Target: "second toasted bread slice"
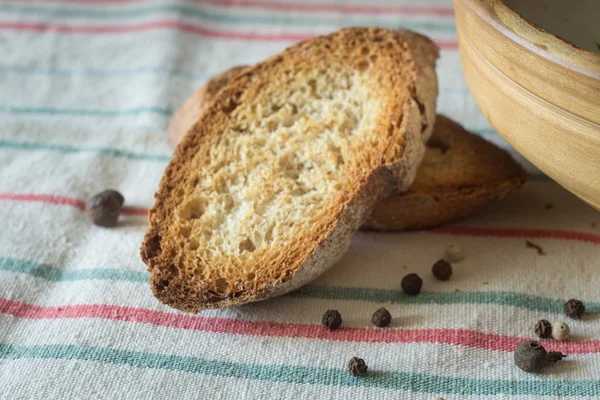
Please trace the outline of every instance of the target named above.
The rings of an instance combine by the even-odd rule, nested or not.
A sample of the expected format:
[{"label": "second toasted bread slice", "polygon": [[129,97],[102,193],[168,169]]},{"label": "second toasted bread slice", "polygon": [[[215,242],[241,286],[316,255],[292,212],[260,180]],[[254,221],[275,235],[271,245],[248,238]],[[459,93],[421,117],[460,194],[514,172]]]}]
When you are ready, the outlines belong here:
[{"label": "second toasted bread slice", "polygon": [[242,71],[219,92],[194,126],[184,137],[165,172],[149,215],[150,226],[142,246],[142,258],[149,267],[153,292],[160,301],[182,310],[194,312],[207,308],[230,306],[283,294],[308,282],[336,262],[349,247],[351,237],[369,215],[374,204],[382,198],[411,186],[433,123],[437,90],[434,68],[438,49],[429,39],[407,32],[400,33],[376,28],[350,28],[295,45],[276,56]]},{"label": "second toasted bread slice", "polygon": [[412,186],[406,193],[380,201],[362,228],[381,230],[402,230],[427,228],[445,224],[472,215],[487,205],[502,198],[523,184],[527,178],[527,174],[508,152],[464,129],[461,125],[442,115],[438,115],[432,135],[428,143],[424,157]]}]

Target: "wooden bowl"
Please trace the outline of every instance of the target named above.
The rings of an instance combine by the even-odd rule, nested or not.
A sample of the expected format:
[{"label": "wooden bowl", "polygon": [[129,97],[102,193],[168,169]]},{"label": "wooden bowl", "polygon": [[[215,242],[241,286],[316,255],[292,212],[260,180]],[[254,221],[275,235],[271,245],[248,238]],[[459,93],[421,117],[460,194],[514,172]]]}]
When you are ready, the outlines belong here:
[{"label": "wooden bowl", "polygon": [[490,123],[507,142],[542,171],[579,197],[600,210],[600,55],[565,41],[527,20],[505,4],[502,0],[454,0],[456,23],[462,62],[467,83],[479,107]]}]

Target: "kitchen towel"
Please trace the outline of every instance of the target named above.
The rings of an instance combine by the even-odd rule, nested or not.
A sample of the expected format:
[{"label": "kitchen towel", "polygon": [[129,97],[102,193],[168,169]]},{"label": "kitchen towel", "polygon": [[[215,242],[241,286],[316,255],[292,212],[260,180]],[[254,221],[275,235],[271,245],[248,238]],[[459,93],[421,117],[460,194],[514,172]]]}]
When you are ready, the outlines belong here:
[{"label": "kitchen towel", "polygon": [[[412,29],[430,36],[440,45],[438,110],[488,139],[506,147],[477,108],[463,79],[450,0],[349,0],[204,0],[182,1],[154,0],[12,0],[0,2],[0,305],[0,399],[400,399],[599,398],[600,387],[600,214],[530,167],[531,179],[523,188],[473,218],[434,230],[400,233],[358,232],[347,255],[335,267],[303,289],[280,298],[230,309],[184,314],[158,303],[150,291],[146,269],[139,256],[140,243],[147,227],[146,212],[171,153],[166,141],[165,123],[183,100],[212,75],[234,65],[255,63],[295,42],[347,26],[369,25]],[[573,335],[568,342],[542,340],[546,349],[564,351],[569,357],[539,374],[526,374],[514,366],[512,352],[520,342],[534,338],[533,325],[540,319],[569,322]],[[106,229],[91,225],[84,212],[85,199],[108,187],[122,192],[127,206],[117,227]],[[448,282],[436,281],[430,270],[450,243],[462,246],[465,256]],[[411,298],[400,291],[401,277],[414,271],[424,279],[422,294]],[[581,298],[588,308],[582,321],[563,316],[563,303],[570,298]],[[321,315],[328,309],[340,310],[344,326],[333,333],[320,326]],[[370,321],[372,312],[384,305],[394,317],[390,328],[374,328]],[[370,368],[366,378],[351,377],[345,367],[352,356],[362,357]],[[527,241],[541,247],[543,254],[527,245]]]}]

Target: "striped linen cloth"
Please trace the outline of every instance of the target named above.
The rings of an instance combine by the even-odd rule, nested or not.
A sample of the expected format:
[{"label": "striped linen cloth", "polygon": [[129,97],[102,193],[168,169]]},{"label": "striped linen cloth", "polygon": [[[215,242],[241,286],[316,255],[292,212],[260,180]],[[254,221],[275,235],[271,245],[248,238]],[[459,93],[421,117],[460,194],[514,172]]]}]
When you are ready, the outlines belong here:
[{"label": "striped linen cloth", "polygon": [[[410,28],[430,36],[441,46],[439,110],[491,140],[503,144],[476,107],[462,76],[451,2],[447,0],[302,1],[298,0],[197,0],[193,1],[141,0],[13,0],[0,2],[0,276],[0,399],[410,399],[593,398],[600,397],[600,215],[537,171],[523,189],[468,221],[428,231],[390,234],[358,233],[347,256],[317,281],[287,296],[234,309],[206,311],[197,315],[183,314],[160,304],[151,294],[138,250],[147,225],[145,214],[170,155],[164,128],[173,110],[206,78],[232,65],[256,62],[302,39],[350,25],[373,25]],[[570,357],[540,374],[527,374],[514,367],[512,352],[519,342],[533,338],[532,325],[539,319],[562,320],[562,302],[572,297],[583,299],[588,313],[582,321],[567,320],[574,334],[569,342],[543,341],[547,349],[567,352]],[[127,206],[119,226],[110,230],[92,226],[83,212],[85,199],[108,187],[123,192]],[[449,282],[434,281],[429,269],[451,242],[461,245],[466,254]],[[423,294],[413,298],[399,291],[401,276],[414,271],[424,278]],[[318,324],[326,309],[340,309],[344,328],[329,333]],[[360,380],[349,375],[345,367],[352,355],[365,358],[371,375]],[[385,305],[395,317],[391,328],[377,329],[369,323],[372,312]],[[544,248],[545,256],[526,246],[526,239]]]}]

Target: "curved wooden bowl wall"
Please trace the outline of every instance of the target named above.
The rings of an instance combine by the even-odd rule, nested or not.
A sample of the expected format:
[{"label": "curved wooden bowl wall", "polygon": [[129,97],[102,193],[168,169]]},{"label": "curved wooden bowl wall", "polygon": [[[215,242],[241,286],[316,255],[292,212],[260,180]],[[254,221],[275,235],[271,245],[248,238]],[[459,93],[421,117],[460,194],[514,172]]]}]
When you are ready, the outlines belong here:
[{"label": "curved wooden bowl wall", "polygon": [[467,83],[478,105],[492,126],[520,153],[540,169],[563,186],[596,208],[600,210],[600,55],[577,48],[546,32],[521,18],[499,0],[454,0],[456,22],[462,62]]}]

